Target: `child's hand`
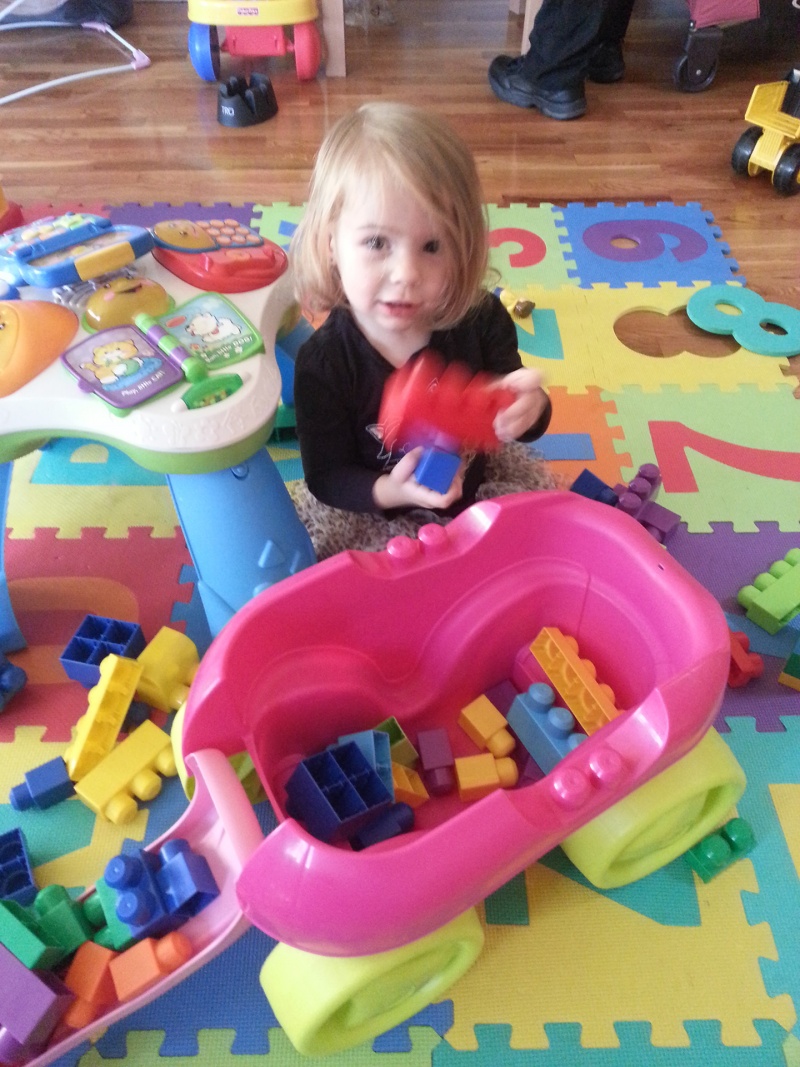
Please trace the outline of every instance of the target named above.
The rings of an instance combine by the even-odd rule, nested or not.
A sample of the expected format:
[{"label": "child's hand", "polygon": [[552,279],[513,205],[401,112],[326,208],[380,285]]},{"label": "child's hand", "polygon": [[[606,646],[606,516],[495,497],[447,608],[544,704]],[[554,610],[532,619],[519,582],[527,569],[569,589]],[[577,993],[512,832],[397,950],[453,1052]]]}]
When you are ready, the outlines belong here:
[{"label": "child's hand", "polygon": [[463,480],[465,468],[465,461],[461,464],[447,492],[443,494],[419,484],[414,477],[414,473],[423,453],[422,447],[417,447],[404,455],[391,471],[377,479],[373,487],[373,499],[382,510],[400,507],[419,507],[429,509],[445,509],[461,498],[463,491]]},{"label": "child's hand", "polygon": [[539,372],[530,368],[520,368],[499,379],[495,386],[512,390],[516,395],[515,400],[495,417],[493,427],[498,440],[505,442],[516,440],[536,423],[546,406],[547,398],[542,386],[542,379]]}]

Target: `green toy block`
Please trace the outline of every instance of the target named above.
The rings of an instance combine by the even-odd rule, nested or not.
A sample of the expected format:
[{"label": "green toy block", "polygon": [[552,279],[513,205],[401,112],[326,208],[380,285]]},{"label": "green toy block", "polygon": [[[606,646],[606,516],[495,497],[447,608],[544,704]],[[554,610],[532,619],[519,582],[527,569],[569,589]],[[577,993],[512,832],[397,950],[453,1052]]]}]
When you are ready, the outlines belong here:
[{"label": "green toy block", "polygon": [[410,768],[415,768],[419,760],[419,754],[405,733],[395,717],[390,717],[373,727],[375,730],[384,732],[390,737],[391,760]]},{"label": "green toy block", "polygon": [[685,856],[690,866],[704,882],[708,882],[737,860],[743,858],[755,846],[755,837],[748,821],[738,817],[731,820],[717,831],[705,837],[688,851]]},{"label": "green toy block", "polygon": [[82,906],[85,918],[96,930],[92,938],[97,943],[106,948],[122,951],[131,946],[135,940],[129,927],[116,916],[117,892],[106,884],[105,879],[101,877],[96,880],[94,893],[87,897]]},{"label": "green toy block", "polygon": [[51,969],[65,957],[66,953],[60,945],[51,943],[43,936],[33,916],[13,900],[2,900],[0,904],[0,942],[29,969]]},{"label": "green toy block", "polygon": [[66,954],[73,954],[81,944],[93,937],[94,929],[84,914],[80,904],[71,898],[65,887],[53,884],[42,889],[37,895],[33,903],[33,908],[39,928],[48,941],[61,946]]},{"label": "green toy block", "polygon": [[776,633],[800,612],[800,548],[793,548],[780,560],[773,563],[768,572],[757,575],[752,585],[742,587],[737,594],[738,603],[744,607],[748,618],[772,635]]}]

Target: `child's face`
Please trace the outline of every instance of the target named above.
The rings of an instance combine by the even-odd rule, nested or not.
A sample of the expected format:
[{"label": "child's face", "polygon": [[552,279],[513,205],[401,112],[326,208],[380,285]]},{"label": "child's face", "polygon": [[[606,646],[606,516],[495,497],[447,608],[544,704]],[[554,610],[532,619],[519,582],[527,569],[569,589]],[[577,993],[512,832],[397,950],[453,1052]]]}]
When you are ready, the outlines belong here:
[{"label": "child's face", "polygon": [[425,344],[435,321],[445,291],[455,267],[442,225],[430,215],[414,196],[401,190],[370,189],[365,182],[359,193],[348,198],[334,228],[331,243],[332,251],[344,291],[356,320],[365,334],[374,344],[394,349],[406,339],[413,344]]}]

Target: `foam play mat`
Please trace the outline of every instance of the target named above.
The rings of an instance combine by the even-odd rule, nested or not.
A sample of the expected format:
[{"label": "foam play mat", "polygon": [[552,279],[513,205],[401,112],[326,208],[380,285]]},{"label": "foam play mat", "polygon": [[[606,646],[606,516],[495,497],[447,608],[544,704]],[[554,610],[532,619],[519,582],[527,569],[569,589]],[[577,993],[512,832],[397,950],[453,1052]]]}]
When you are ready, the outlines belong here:
[{"label": "foam play mat", "polygon": [[[515,314],[521,357],[544,374],[553,402],[553,422],[538,446],[567,488],[587,469],[608,486],[628,484],[643,464],[657,464],[662,480],[656,501],[681,519],[663,548],[709,591],[764,664],[760,676],[726,691],[715,725],[746,773],[747,786],[735,812],[753,828],[755,848],[706,882],[681,858],[623,889],[595,889],[557,848],[486,899],[479,908],[487,942],[475,966],[437,1003],[368,1044],[327,1057],[330,1065],[390,1067],[800,1067],[800,680],[800,594],[784,608],[783,625],[770,631],[747,616],[736,595],[800,544],[800,314],[752,293],[711,213],[699,204],[599,204],[488,206],[495,284]],[[149,640],[165,625],[188,634],[203,654],[211,641],[190,557],[164,476],[146,469],[110,445],[73,436],[52,439],[13,462],[3,557],[10,599],[27,647],[8,656],[27,673],[28,683],[0,713],[0,833],[22,828],[38,887],[60,884],[75,894],[102,875],[108,858],[152,842],[174,823],[188,804],[178,778],[165,778],[160,793],[125,826],[106,821],[74,797],[45,811],[14,809],[8,795],[29,770],[65,752],[73,727],[86,710],[86,689],[66,676],[59,659],[86,615],[136,622]],[[258,974],[274,943],[254,927],[219,956],[157,999],[57,1061],[63,1067],[98,1067],[106,1062],[133,1067],[287,1067],[311,1061],[297,1052],[281,1029],[259,985]],[[120,226],[149,227],[168,219],[235,220],[286,249],[304,208],[278,203],[91,206]],[[723,313],[698,299],[693,324],[683,312],[694,296],[713,287],[746,292],[756,301]],[[284,433],[266,446],[285,482],[302,477],[296,440]],[[275,824],[264,801],[256,807],[263,830]],[[635,350],[630,337],[645,338],[647,351]]]}]

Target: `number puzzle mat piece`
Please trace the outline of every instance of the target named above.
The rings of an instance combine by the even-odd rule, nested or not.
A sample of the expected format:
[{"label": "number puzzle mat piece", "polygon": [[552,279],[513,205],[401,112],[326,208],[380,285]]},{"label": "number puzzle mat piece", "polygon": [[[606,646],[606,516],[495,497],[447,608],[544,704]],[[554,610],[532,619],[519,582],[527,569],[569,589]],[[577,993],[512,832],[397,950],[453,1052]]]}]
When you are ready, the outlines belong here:
[{"label": "number puzzle mat piece", "polygon": [[[709,532],[712,522],[731,521],[737,532],[755,532],[759,521],[776,521],[782,530],[800,531],[798,483],[800,479],[800,406],[788,391],[764,394],[751,386],[726,394],[708,386],[689,394],[671,386],[654,395],[630,386],[618,394],[602,394],[616,403],[617,415],[608,419],[622,428],[626,451],[639,463],[654,462],[660,467],[663,480],[661,503],[681,515],[690,532]],[[624,477],[633,477],[634,470],[623,472]]]},{"label": "number puzzle mat piece", "polygon": [[[738,812],[752,824],[758,844],[748,857],[704,885],[681,859],[636,884],[606,893],[595,890],[557,849],[485,904],[487,949],[447,999],[367,1045],[327,1059],[332,1067],[395,1063],[413,1067],[705,1067],[800,1067],[800,955],[795,927],[800,908],[799,694],[776,681],[788,651],[786,636],[766,636],[764,675],[744,688],[726,691],[717,724],[749,778]],[[535,443],[567,487],[586,466],[610,486],[631,478],[641,463],[656,461],[665,479],[657,500],[683,518],[667,550],[712,592],[736,629],[745,626],[736,591],[800,541],[797,403],[789,364],[738,349],[720,357],[640,355],[621,342],[613,326],[632,310],[667,315],[705,285],[742,280],[709,213],[696,205],[571,205],[564,207],[487,206],[497,287],[536,303],[531,316],[516,318],[521,358],[546,376],[555,411],[547,436]],[[200,611],[190,561],[163,478],[142,471],[122,454],[86,441],[59,441],[14,463],[4,554],[12,602],[28,648],[11,656],[29,672],[29,684],[0,715],[0,832],[22,825],[40,884],[82,885],[98,876],[109,857],[155,839],[170,827],[187,803],[177,780],[166,780],[160,795],[123,829],[102,821],[73,799],[46,811],[15,812],[6,799],[27,770],[63,753],[72,726],[86,709],[86,691],[66,679],[57,658],[86,613],[138,622],[149,636],[164,624],[195,631]],[[258,972],[273,942],[253,929],[223,955],[106,1033],[95,1047],[67,1054],[58,1067],[140,1067],[146,1063],[280,1067],[305,1063],[280,1031],[258,983]],[[110,212],[113,221],[147,226],[168,218],[234,217],[285,248],[303,214],[302,205],[125,205]],[[290,439],[269,447],[285,482],[302,476],[296,442]],[[265,833],[274,825],[266,804],[256,806]]]},{"label": "number puzzle mat piece", "polygon": [[694,202],[679,206],[665,201],[654,205],[632,202],[625,205],[605,203],[589,206],[579,203],[568,204],[561,212],[570,254],[576,266],[570,273],[583,288],[602,282],[615,287],[633,283],[656,286],[670,282],[680,285],[691,285],[699,281],[726,282],[738,271],[738,263],[730,257],[730,247],[722,241],[720,228],[713,224],[713,215]]}]

